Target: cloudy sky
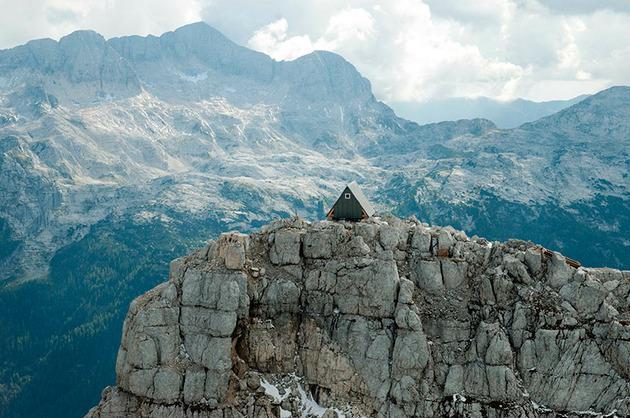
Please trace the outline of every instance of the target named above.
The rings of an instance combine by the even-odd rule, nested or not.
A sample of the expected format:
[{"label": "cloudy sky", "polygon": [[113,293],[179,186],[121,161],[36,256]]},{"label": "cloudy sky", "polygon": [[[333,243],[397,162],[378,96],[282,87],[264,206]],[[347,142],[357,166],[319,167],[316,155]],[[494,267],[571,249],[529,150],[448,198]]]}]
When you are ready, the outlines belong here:
[{"label": "cloudy sky", "polygon": [[371,80],[377,97],[387,101],[424,101],[436,98],[485,96],[501,99],[522,97],[534,100],[560,99],[597,91],[614,84],[630,84],[630,0],[313,0],[0,0],[0,48],[8,48],[35,38],[50,37],[56,39],[76,29],[93,29],[108,37],[130,34],[159,34],[187,23],[204,20],[237,42],[266,53],[278,60],[290,60],[316,49],[332,50],[343,55]]}]

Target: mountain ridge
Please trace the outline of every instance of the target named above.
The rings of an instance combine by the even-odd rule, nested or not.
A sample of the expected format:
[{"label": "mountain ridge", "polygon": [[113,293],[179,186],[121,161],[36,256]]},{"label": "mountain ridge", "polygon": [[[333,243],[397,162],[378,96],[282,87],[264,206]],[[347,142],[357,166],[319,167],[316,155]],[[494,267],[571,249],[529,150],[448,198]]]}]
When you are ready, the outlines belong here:
[{"label": "mountain ridge", "polygon": [[[96,82],[102,91],[96,91],[96,95],[105,96],[119,92],[114,85],[108,87],[107,83],[118,81],[129,89],[120,91],[119,99],[139,92],[138,68],[132,69],[131,65],[154,61],[164,65],[188,66],[187,70],[192,71],[196,68],[212,69],[228,75],[251,77],[255,81],[269,82],[275,79],[293,81],[294,86],[301,86],[308,79],[320,73],[312,68],[320,64],[323,69],[332,66],[338,71],[326,71],[328,83],[321,81],[315,85],[321,95],[322,86],[329,86],[322,90],[336,93],[329,96],[344,99],[359,92],[369,100],[372,96],[369,81],[362,77],[353,66],[339,55],[328,51],[315,51],[291,61],[275,61],[265,54],[238,45],[207,24],[200,21],[157,36],[149,35],[144,37],[135,35],[106,39],[95,31],[87,30],[76,31],[55,41],[51,39],[35,40],[16,47],[0,51],[0,69],[4,71],[28,66],[31,70],[38,71],[43,79],[60,71],[71,83]],[[359,88],[348,92],[343,88],[348,82]],[[179,74],[174,75],[194,81],[196,73],[191,75]],[[48,85],[53,91],[59,94],[59,90],[53,85]],[[78,59],[79,55],[88,58],[84,62]],[[60,89],[68,89],[67,84]],[[340,76],[346,80],[337,80]]]},{"label": "mountain ridge", "polygon": [[520,98],[506,101],[502,101],[484,97],[468,98],[458,97],[443,99],[431,99],[425,102],[400,102],[392,101],[388,104],[402,117],[415,121],[420,124],[434,123],[444,120],[470,119],[476,117],[485,118],[491,120],[504,130],[518,127],[525,123],[534,121],[557,112],[579,102],[590,95],[581,95],[574,98],[565,100],[533,101]]}]

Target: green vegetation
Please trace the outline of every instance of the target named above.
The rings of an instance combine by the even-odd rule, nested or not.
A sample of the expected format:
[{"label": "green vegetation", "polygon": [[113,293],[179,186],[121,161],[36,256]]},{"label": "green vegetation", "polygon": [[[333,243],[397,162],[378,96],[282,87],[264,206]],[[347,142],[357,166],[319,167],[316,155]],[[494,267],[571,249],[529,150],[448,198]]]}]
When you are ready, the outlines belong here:
[{"label": "green vegetation", "polygon": [[124,316],[132,299],[167,278],[169,261],[188,252],[192,248],[202,246],[205,239],[215,236],[222,228],[213,220],[191,220],[166,224],[156,221],[138,225],[127,220],[110,218],[96,225],[83,239],[60,250],[53,258],[48,281],[27,283],[15,288],[0,289],[0,322],[0,401],[0,417],[80,417],[98,401],[102,388],[115,382],[114,367]]}]

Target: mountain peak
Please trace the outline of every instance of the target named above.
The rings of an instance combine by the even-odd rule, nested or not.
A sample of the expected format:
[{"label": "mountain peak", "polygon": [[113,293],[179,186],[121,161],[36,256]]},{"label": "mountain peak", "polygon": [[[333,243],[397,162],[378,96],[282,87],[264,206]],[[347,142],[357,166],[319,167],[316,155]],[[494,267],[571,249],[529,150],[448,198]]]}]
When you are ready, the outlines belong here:
[{"label": "mountain peak", "polygon": [[565,110],[574,109],[582,109],[604,105],[611,106],[615,109],[619,110],[619,107],[630,109],[630,86],[612,86],[588,97]]},{"label": "mountain peak", "polygon": [[106,41],[104,37],[96,31],[90,30],[78,30],[60,38],[59,43],[62,44],[68,43],[69,44],[76,45],[76,43],[92,44],[97,45],[104,45]]},{"label": "mountain peak", "polygon": [[612,86],[597,93],[592,96],[598,96],[619,95],[630,95],[630,86],[618,85],[614,86]]},{"label": "mountain peak", "polygon": [[537,128],[546,129],[553,127],[565,131],[572,131],[576,134],[569,136],[573,140],[582,140],[583,133],[593,137],[600,136],[609,140],[616,139],[628,144],[629,138],[626,133],[630,128],[630,86],[613,86],[588,97],[581,101],[563,110],[534,122],[523,125],[525,129]]},{"label": "mountain peak", "polygon": [[171,32],[167,32],[162,35],[161,38],[166,38],[173,36],[192,44],[206,43],[219,44],[227,44],[232,47],[245,48],[238,45],[225,36],[225,35],[205,22],[201,21],[182,26]]},{"label": "mountain peak", "polygon": [[185,32],[190,31],[200,33],[206,32],[207,33],[215,33],[225,37],[220,31],[215,28],[204,21],[195,22],[181,26],[174,30],[174,32]]},{"label": "mountain peak", "polygon": [[292,80],[296,90],[302,95],[313,100],[326,96],[347,102],[358,100],[362,102],[373,98],[370,82],[360,74],[354,66],[339,54],[328,51],[317,50],[291,61],[281,63],[286,73],[286,78]]},{"label": "mountain peak", "polygon": [[[24,92],[43,90],[45,94],[62,104],[73,103],[91,103],[102,98],[122,98],[137,94],[140,90],[140,84],[133,70],[125,60],[110,46],[102,35],[92,30],[79,30],[62,37],[58,42],[50,39],[36,40],[10,50],[0,52],[0,63],[6,62],[10,64],[2,66],[2,75],[14,80],[13,84],[15,91],[22,90],[19,97],[25,97]],[[19,100],[14,104],[18,107],[22,105]]]}]

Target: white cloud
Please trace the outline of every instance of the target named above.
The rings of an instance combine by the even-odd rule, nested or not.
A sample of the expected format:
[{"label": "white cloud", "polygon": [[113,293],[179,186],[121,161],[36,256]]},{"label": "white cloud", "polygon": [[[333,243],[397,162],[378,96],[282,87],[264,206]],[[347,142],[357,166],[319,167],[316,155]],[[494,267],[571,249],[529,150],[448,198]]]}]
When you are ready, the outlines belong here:
[{"label": "white cloud", "polygon": [[329,20],[324,38],[328,37],[333,44],[341,44],[345,42],[352,42],[356,41],[363,42],[369,40],[374,31],[374,19],[371,13],[362,8],[345,8],[332,16]]},{"label": "white cloud", "polygon": [[291,60],[316,50],[338,50],[356,42],[362,43],[369,40],[373,32],[374,19],[370,13],[363,9],[357,8],[346,8],[336,13],[330,17],[325,31],[320,38],[313,40],[307,35],[288,36],[288,23],[286,18],[281,18],[255,31],[247,43],[250,47],[265,53],[277,60]]},{"label": "white cloud", "polygon": [[[248,41],[248,46],[266,53],[279,60],[292,59],[317,49],[337,51],[357,66],[362,73],[372,81],[377,95],[384,100],[419,100],[439,96],[491,95],[495,97],[511,96],[526,70],[521,66],[493,57],[484,56],[477,45],[459,41],[451,34],[463,31],[463,27],[456,21],[434,19],[428,5],[418,0],[399,0],[395,2],[353,1],[341,9],[331,8],[317,30],[307,33],[300,33],[300,28],[292,31],[291,21],[286,17],[280,18],[256,30]],[[287,16],[293,16],[293,10],[287,10]],[[508,12],[500,11],[498,19]]]},{"label": "white cloud", "polygon": [[185,24],[201,20],[201,0],[53,0],[0,0],[0,48],[9,48],[33,39],[48,37],[56,39],[78,29],[92,29],[107,37],[111,37],[132,34],[159,34]]},{"label": "white cloud", "polygon": [[608,10],[626,13],[630,13],[630,3],[626,0],[545,0],[545,6],[558,13],[565,14],[586,14],[602,10]]},{"label": "white cloud", "polygon": [[[630,51],[625,43],[630,37],[630,17],[620,1],[548,2],[536,0],[479,0],[473,1],[451,0],[351,0],[342,2],[307,0],[298,3],[275,0],[266,0],[254,7],[254,19],[246,19],[243,31],[239,31],[239,23],[231,17],[224,22],[222,10],[230,9],[227,0],[214,0],[205,10],[204,17],[212,23],[221,21],[253,48],[263,51],[277,59],[291,59],[315,49],[328,49],[342,54],[372,81],[376,95],[381,99],[401,101],[462,96],[486,96],[502,99],[524,97],[539,100],[566,98],[585,93],[590,93],[610,85],[630,82]],[[243,0],[230,0],[229,4],[240,11],[252,3]]]},{"label": "white cloud", "polygon": [[248,44],[252,48],[265,53],[277,60],[292,60],[313,51],[314,49],[313,43],[308,35],[288,37],[287,33],[288,27],[288,22],[284,17],[257,30],[249,40]]}]

